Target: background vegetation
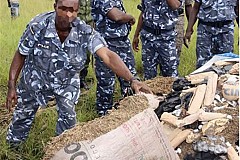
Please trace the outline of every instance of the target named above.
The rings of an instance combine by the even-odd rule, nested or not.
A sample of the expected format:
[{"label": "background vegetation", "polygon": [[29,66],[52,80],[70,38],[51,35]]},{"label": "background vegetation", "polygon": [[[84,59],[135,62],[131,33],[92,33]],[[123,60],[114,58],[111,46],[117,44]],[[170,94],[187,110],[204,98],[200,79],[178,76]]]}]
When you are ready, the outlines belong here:
[{"label": "background vegetation", "polygon": [[[0,117],[8,113],[3,109],[6,97],[7,84],[9,67],[20,38],[24,30],[27,23],[36,15],[43,12],[53,10],[53,0],[43,0],[39,1],[31,0],[20,0],[20,17],[13,20],[10,17],[10,11],[7,5],[7,1],[0,2],[0,36],[0,100],[1,110]],[[29,137],[26,143],[21,146],[19,150],[12,150],[8,149],[8,146],[5,141],[7,126],[0,126],[0,159],[6,160],[7,159],[24,159],[35,160],[40,159],[43,155],[43,148],[49,140],[50,138],[54,136],[57,116],[55,108],[49,108],[38,113],[34,123]],[[91,66],[89,69],[88,79],[91,86],[92,86],[90,90],[81,95],[79,104],[76,107],[78,122],[90,120],[96,117],[95,110],[95,94],[96,82],[93,69]],[[180,75],[184,76],[194,71],[196,58],[195,53],[196,33],[194,33],[189,50],[184,47],[180,58],[181,59],[179,69]],[[139,12],[136,8],[136,6],[141,0],[124,0],[125,7],[127,11],[138,19]],[[139,74],[142,75],[141,52],[135,54],[136,60],[136,66]],[[237,41],[238,35],[238,28],[236,28],[235,37],[235,48],[234,52],[239,54]],[[115,94],[115,100],[119,99],[119,88],[117,87]],[[134,24],[130,37],[132,39],[136,26]]]}]

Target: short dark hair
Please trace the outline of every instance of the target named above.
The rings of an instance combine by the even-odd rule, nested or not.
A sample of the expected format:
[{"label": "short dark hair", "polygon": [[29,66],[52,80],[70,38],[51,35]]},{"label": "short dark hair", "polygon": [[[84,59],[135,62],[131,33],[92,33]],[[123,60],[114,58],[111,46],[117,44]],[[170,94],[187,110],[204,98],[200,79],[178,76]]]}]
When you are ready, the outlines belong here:
[{"label": "short dark hair", "polygon": [[[57,3],[57,2],[60,0],[55,0],[56,5]],[[79,2],[79,1],[78,0],[78,2]]]}]

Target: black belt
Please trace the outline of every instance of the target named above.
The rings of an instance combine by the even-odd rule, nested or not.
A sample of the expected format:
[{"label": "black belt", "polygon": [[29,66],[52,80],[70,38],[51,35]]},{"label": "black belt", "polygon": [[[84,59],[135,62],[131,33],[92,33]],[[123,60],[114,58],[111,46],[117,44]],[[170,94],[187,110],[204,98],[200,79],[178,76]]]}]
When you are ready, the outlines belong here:
[{"label": "black belt", "polygon": [[155,35],[160,35],[161,33],[161,29],[154,29],[145,25],[144,23],[142,28],[148,32],[149,32]]},{"label": "black belt", "polygon": [[110,38],[109,39],[108,37],[104,39],[107,41],[126,41],[128,38],[128,36],[121,36],[123,37]]},{"label": "black belt", "polygon": [[224,25],[228,25],[228,24],[232,23],[232,20],[221,21],[213,22],[205,22],[199,19],[199,23],[205,25],[213,27],[217,27],[220,28],[224,26]]},{"label": "black belt", "polygon": [[146,25],[143,23],[142,29],[146,30],[146,31],[151,33],[155,35],[160,35],[163,31],[167,31],[172,29],[162,29],[158,28],[160,29],[155,29]]}]

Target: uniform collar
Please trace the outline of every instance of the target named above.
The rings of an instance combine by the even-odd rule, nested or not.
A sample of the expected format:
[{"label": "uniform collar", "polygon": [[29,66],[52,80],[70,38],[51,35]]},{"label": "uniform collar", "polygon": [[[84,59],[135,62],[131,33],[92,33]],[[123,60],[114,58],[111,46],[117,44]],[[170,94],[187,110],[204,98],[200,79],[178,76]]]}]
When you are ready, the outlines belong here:
[{"label": "uniform collar", "polygon": [[50,17],[46,23],[47,23],[46,26],[47,24],[47,28],[44,36],[48,38],[52,38],[57,36],[57,34],[55,26],[55,21],[56,13],[54,12],[53,12],[51,17],[50,15]]}]

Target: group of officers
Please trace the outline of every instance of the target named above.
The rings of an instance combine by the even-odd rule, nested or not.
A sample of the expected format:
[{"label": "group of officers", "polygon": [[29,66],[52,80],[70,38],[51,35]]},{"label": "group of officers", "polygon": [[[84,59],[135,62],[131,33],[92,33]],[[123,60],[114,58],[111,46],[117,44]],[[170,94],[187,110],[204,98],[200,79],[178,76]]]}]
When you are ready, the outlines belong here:
[{"label": "group of officers", "polygon": [[[128,14],[124,8],[123,0],[79,0],[80,4],[79,15],[80,19],[91,25],[95,24],[95,28],[105,39],[110,49],[116,52],[126,64],[132,74],[136,75],[135,63],[132,49],[137,52],[139,48],[140,37],[142,44],[142,60],[145,80],[153,78],[158,75],[158,65],[160,68],[160,75],[165,76],[178,77],[178,71],[179,59],[183,43],[188,47],[193,30],[193,26],[198,18],[197,44],[196,47],[197,59],[196,68],[200,67],[206,62],[215,54],[219,54],[227,52],[233,52],[234,36],[234,20],[238,20],[238,0],[196,0],[193,4],[193,0],[141,0],[141,4],[135,7],[141,11],[139,17],[132,44],[128,38],[132,26],[135,22],[134,17]],[[96,59],[95,66],[96,76],[98,81],[97,88],[97,108],[99,112],[105,114],[107,110],[112,108],[112,97],[115,81],[115,74],[102,64],[100,59]],[[86,67],[82,71],[82,87],[87,88],[84,81],[87,71],[87,62]],[[184,14],[189,22],[184,36]],[[125,89],[124,82],[120,77],[119,80],[123,94]]]},{"label": "group of officers", "polygon": [[[46,105],[47,101],[54,96],[57,102],[58,119],[56,129],[56,134],[59,135],[64,131],[73,127],[76,122],[76,114],[74,108],[78,101],[80,93],[80,88],[89,89],[85,81],[91,53],[95,59],[95,72],[97,80],[96,103],[96,109],[99,116],[103,116],[107,114],[108,110],[112,109],[115,80],[116,74],[120,83],[122,96],[130,85],[136,93],[142,92],[151,93],[151,90],[145,85],[138,80],[133,50],[138,51],[140,39],[142,44],[142,60],[145,80],[153,78],[158,75],[158,65],[160,68],[160,75],[167,77],[178,77],[178,72],[179,58],[183,42],[187,46],[193,32],[193,26],[198,18],[197,41],[196,49],[197,55],[197,67],[201,66],[215,54],[229,52],[233,52],[234,21],[238,15],[238,0],[195,0],[194,4],[189,0],[141,0],[141,4],[137,7],[140,11],[137,25],[132,43],[128,37],[132,26],[136,21],[134,17],[126,12],[124,5],[122,0],[55,0],[54,7],[55,11],[41,14],[32,19],[28,25],[21,38],[10,68],[6,106],[10,110],[13,104],[17,104],[13,116],[7,135],[7,141],[14,146],[24,141],[28,134],[38,107]],[[184,8],[188,21],[188,26],[184,36]],[[17,80],[21,70],[21,76],[18,83]]]}]

